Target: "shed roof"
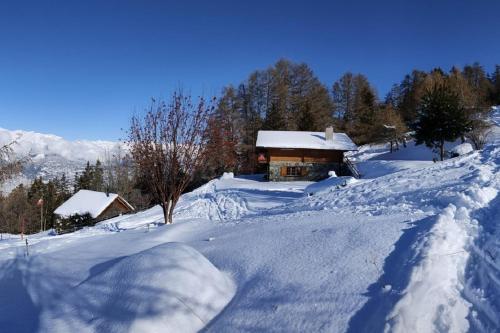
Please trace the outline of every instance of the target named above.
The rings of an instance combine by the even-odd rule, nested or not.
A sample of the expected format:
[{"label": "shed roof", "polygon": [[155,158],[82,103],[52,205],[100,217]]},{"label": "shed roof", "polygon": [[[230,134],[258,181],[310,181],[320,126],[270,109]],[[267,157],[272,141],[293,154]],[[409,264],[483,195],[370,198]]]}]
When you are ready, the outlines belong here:
[{"label": "shed roof", "polygon": [[351,139],[344,133],[333,133],[333,140],[325,140],[325,132],[291,131],[259,131],[258,134],[256,146],[258,147],[271,148],[297,148],[312,149],[335,150],[349,151],[358,149]]},{"label": "shed roof", "polygon": [[107,193],[88,190],[80,190],[55,210],[54,213],[63,217],[66,217],[77,214],[82,215],[88,213],[94,218],[98,217],[107,208],[117,199],[132,210],[135,210],[128,202],[117,194],[112,193],[106,194]]}]

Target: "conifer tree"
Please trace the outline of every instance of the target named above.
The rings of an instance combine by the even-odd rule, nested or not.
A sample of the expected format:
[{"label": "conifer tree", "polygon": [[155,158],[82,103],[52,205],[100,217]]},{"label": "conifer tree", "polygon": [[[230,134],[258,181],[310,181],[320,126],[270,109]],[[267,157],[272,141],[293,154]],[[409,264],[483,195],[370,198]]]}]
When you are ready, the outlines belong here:
[{"label": "conifer tree", "polygon": [[500,65],[496,65],[494,71],[491,75],[491,80],[493,88],[492,89],[491,100],[491,104],[498,105],[500,105]]},{"label": "conifer tree", "polygon": [[444,84],[434,85],[432,89],[427,91],[423,97],[418,110],[417,120],[415,125],[416,145],[424,143],[426,146],[439,149],[440,159],[444,161],[444,143],[447,141],[453,141],[464,135],[470,130],[470,121],[465,110],[460,104],[459,97]]},{"label": "conifer tree", "polygon": [[95,165],[92,167],[90,175],[91,180],[90,181],[90,188],[88,189],[101,192],[105,190],[104,187],[104,171],[101,163],[100,160],[97,160]]}]

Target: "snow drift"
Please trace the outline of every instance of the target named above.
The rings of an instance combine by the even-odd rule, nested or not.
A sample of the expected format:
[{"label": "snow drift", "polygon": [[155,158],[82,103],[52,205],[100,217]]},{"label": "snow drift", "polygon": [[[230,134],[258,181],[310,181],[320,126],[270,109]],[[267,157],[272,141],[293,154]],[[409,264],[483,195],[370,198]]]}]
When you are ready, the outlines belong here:
[{"label": "snow drift", "polygon": [[309,195],[316,194],[325,191],[329,192],[339,188],[347,186],[356,182],[357,180],[354,178],[349,176],[335,177],[330,177],[326,179],[310,185],[306,187],[305,192]]},{"label": "snow drift", "polygon": [[231,279],[222,273],[197,251],[190,247],[179,243],[166,243],[118,260],[103,272],[90,276],[65,295],[63,299],[41,316],[41,332],[138,332],[195,332],[203,327],[226,306],[234,294],[235,286]]}]

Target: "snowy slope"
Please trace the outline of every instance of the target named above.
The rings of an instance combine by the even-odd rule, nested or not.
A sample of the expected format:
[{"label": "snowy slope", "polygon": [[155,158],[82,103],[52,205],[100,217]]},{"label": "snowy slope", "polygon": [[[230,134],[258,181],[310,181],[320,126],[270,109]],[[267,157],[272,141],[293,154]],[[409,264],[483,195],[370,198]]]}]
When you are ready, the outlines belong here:
[{"label": "snowy slope", "polygon": [[41,176],[47,179],[62,175],[64,172],[71,180],[75,172],[83,169],[87,161],[94,163],[98,159],[104,160],[107,153],[112,154],[122,147],[119,143],[107,141],[89,141],[85,140],[69,141],[54,135],[19,130],[13,131],[0,128],[0,146],[15,141],[17,142],[12,147],[16,155],[22,158],[28,158],[28,162],[22,175],[8,183],[5,190],[9,190],[21,182],[28,182],[36,177]]},{"label": "snowy slope", "polygon": [[[10,301],[0,303],[0,327],[19,332],[50,332],[75,327],[77,331],[132,331],[142,323],[153,331],[165,329],[165,320],[171,316],[190,319],[183,306],[154,307],[158,304],[170,304],[171,289],[183,284],[183,272],[166,272],[163,265],[169,243],[182,243],[198,264],[189,267],[198,276],[208,276],[211,297],[205,298],[202,292],[180,296],[202,306],[193,312],[202,319],[191,318],[192,325],[179,324],[178,332],[193,332],[202,327],[205,332],[462,332],[468,331],[494,332],[499,330],[500,268],[497,258],[500,254],[499,201],[500,130],[496,127],[490,144],[483,150],[438,163],[410,158],[412,149],[421,149],[410,145],[400,159],[382,158],[387,151],[385,147],[365,148],[358,157],[372,166],[370,177],[340,185],[331,179],[319,184],[301,183],[267,183],[252,179],[226,177],[213,181],[182,197],[175,213],[175,224],[167,226],[161,225],[162,215],[159,206],[136,214],[103,221],[97,226],[61,236],[52,236],[48,233],[29,236],[30,256],[24,257],[25,245],[18,237],[10,236],[0,242],[0,293]],[[492,116],[500,124],[500,111]],[[307,186],[311,189],[309,197],[305,192]]]}]

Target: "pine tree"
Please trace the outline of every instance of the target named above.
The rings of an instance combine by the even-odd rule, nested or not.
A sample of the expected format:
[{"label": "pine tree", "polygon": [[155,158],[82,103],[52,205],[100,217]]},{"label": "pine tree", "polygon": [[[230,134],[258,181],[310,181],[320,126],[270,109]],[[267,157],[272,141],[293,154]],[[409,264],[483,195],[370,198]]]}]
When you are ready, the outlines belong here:
[{"label": "pine tree", "polygon": [[76,173],[75,178],[74,192],[75,193],[82,189],[97,191],[105,191],[104,170],[101,161],[97,160],[95,165],[91,165],[88,161],[84,170],[81,174]]},{"label": "pine tree", "polygon": [[425,90],[424,85],[424,81],[428,74],[422,71],[417,70],[413,70],[411,74],[405,76],[403,80],[400,84],[400,90],[399,88],[400,95],[398,99],[399,103],[397,107],[398,112],[403,116],[403,118],[407,124],[413,124],[417,116],[417,110]]},{"label": "pine tree", "polygon": [[415,125],[416,145],[424,143],[429,147],[439,149],[440,157],[441,161],[444,160],[444,145],[445,141],[453,141],[464,135],[470,130],[470,121],[465,110],[460,104],[460,100],[456,93],[452,92],[446,85],[440,84],[427,91],[423,97],[418,111],[417,120]]},{"label": "pine tree", "polygon": [[86,166],[84,170],[81,174],[76,173],[75,176],[75,180],[74,191],[75,193],[82,189],[90,189],[91,187],[93,169],[88,160]]},{"label": "pine tree", "polygon": [[90,175],[90,188],[88,189],[101,192],[105,190],[104,185],[104,171],[101,163],[100,160],[97,160],[95,165],[92,167]]},{"label": "pine tree", "polygon": [[500,65],[496,65],[495,67],[495,71],[492,73],[491,78],[491,82],[493,87],[490,99],[492,104],[496,105],[500,105]]},{"label": "pine tree", "polygon": [[287,126],[285,116],[283,113],[283,109],[280,106],[273,103],[268,111],[264,120],[264,123],[263,128],[267,130],[287,130]]}]

